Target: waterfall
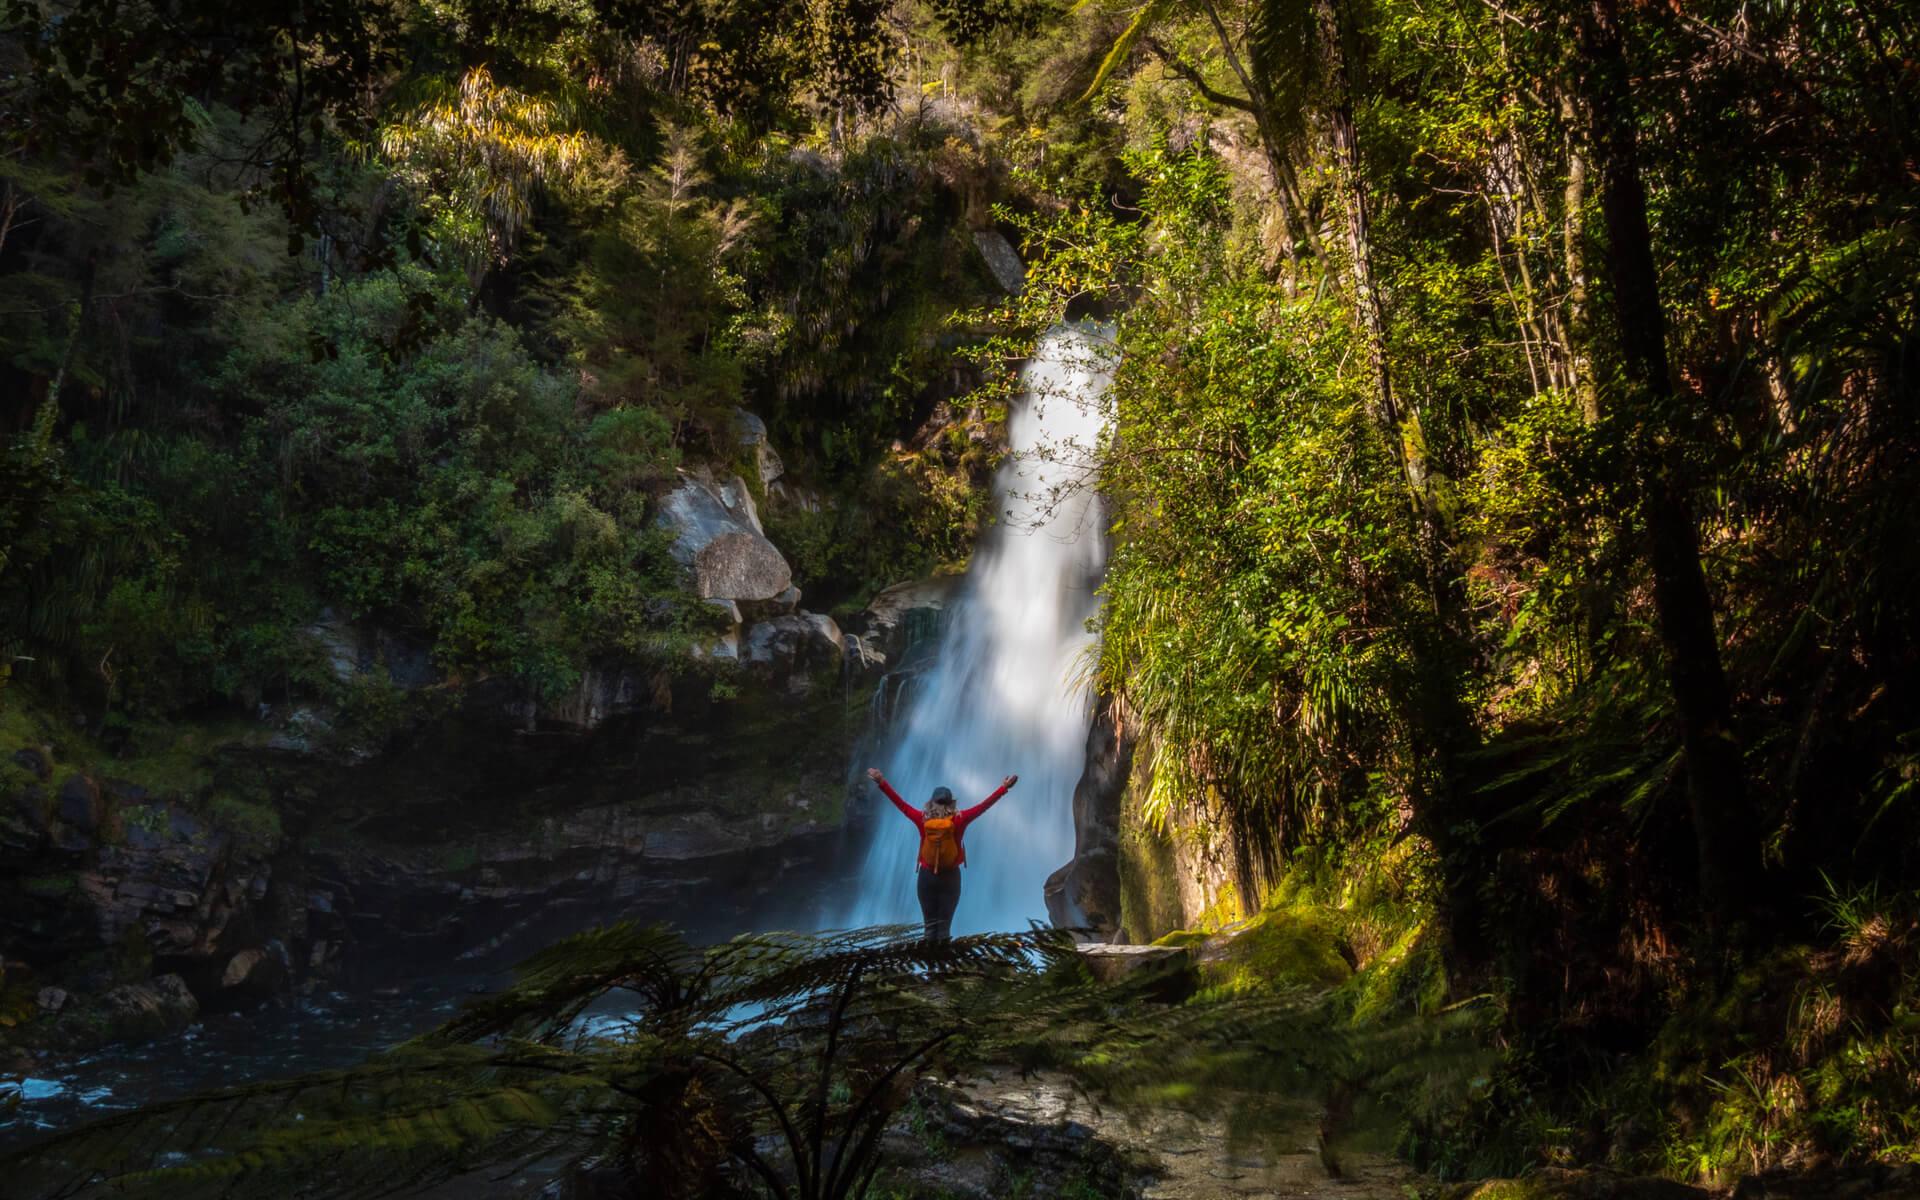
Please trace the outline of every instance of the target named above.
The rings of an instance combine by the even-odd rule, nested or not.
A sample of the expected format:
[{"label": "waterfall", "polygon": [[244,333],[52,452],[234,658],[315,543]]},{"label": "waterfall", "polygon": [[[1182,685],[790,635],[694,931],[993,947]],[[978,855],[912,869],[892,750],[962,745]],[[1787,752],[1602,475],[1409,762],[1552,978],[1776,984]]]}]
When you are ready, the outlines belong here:
[{"label": "waterfall", "polygon": [[[911,681],[892,724],[858,767],[879,766],[904,798],[921,808],[935,786],[949,786],[962,809],[983,799],[1007,773],[1021,777],[1013,791],[965,831],[968,860],[954,933],[1025,928],[1029,920],[1045,920],[1042,884],[1073,852],[1072,793],[1082,770],[1091,709],[1083,676],[1106,543],[1092,487],[1093,453],[1105,425],[1099,399],[1109,379],[1112,329],[1091,322],[1050,328],[1021,374],[1022,389],[1009,418],[1010,454],[994,482],[999,521],[984,534],[942,632],[931,665]],[[914,887],[916,832],[863,778],[863,805],[878,806],[857,892],[840,910],[840,926],[918,922]]]}]

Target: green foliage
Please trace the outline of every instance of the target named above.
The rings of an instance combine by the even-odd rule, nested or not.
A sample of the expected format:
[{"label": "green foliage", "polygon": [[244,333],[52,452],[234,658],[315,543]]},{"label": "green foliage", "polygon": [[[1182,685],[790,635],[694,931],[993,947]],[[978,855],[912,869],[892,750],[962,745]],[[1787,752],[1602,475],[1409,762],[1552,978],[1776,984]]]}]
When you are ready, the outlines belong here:
[{"label": "green foliage", "polygon": [[1145,228],[1136,232],[1081,213],[1037,232],[1055,253],[1035,268],[1035,291],[1062,298],[1090,288],[1139,288],[1119,325],[1120,360],[1110,394],[1118,436],[1104,459],[1102,486],[1115,503],[1114,546],[1102,608],[1099,680],[1158,735],[1145,813],[1155,822],[1201,812],[1222,813],[1246,852],[1263,861],[1300,840],[1365,830],[1382,815],[1395,780],[1403,788],[1418,771],[1407,729],[1417,723],[1414,644],[1428,619],[1414,587],[1411,517],[1364,405],[1364,378],[1355,374],[1343,311],[1330,302],[1286,294],[1222,228],[1232,204],[1222,162],[1202,145],[1176,154],[1162,144],[1129,160],[1144,184]]},{"label": "green foliage", "polygon": [[639,405],[677,427],[693,417],[724,428],[724,411],[738,396],[741,374],[730,321],[747,302],[736,266],[753,226],[745,204],[715,199],[697,135],[683,126],[669,130],[661,160],[598,231],[566,290],[567,334],[581,360],[588,391],[598,403],[613,406]]},{"label": "green foliage", "polygon": [[[38,683],[84,700],[98,720],[286,698],[343,701],[307,627],[323,612],[423,637],[455,683],[507,674],[538,696],[565,691],[595,659],[673,657],[707,613],[684,596],[649,505],[683,461],[729,458],[731,409],[744,403],[769,414],[802,494],[825,492],[836,526],[805,551],[816,596],[831,605],[964,555],[978,521],[978,452],[875,470],[880,446],[911,431],[953,355],[936,335],[954,304],[987,282],[955,220],[986,163],[947,125],[890,117],[814,140],[793,120],[817,99],[857,112],[889,60],[869,7],[732,9],[546,6],[505,15],[447,3],[410,33],[408,61],[392,61],[382,6],[347,3],[331,33],[373,55],[309,62],[282,42],[273,18],[236,17],[232,38],[266,37],[273,52],[243,67],[202,61],[211,97],[189,105],[169,71],[147,81],[159,114],[191,108],[194,121],[114,160],[129,172],[111,195],[81,180],[60,146],[34,141],[6,160],[0,306],[16,316],[0,334],[0,353],[27,381],[62,392],[9,437],[0,519],[6,649]],[[84,4],[47,43],[121,46],[133,60],[62,59],[66,74],[14,89],[48,130],[85,117],[77,88],[145,59]],[[303,74],[327,126],[266,174],[245,164],[301,127],[272,125],[271,85]],[[193,5],[178,27],[147,31],[166,45],[210,13]],[[395,68],[381,86],[350,94],[379,61]],[[225,82],[255,106],[250,117],[221,104]],[[287,213],[253,203],[261,187],[280,189]],[[285,255],[306,231],[321,235],[309,254]],[[787,507],[789,522],[807,523],[812,502]]]},{"label": "green foliage", "polygon": [[[40,1194],[89,1194],[102,1185],[127,1195],[279,1195],[296,1182],[340,1196],[384,1193],[399,1180],[412,1189],[536,1156],[601,1164],[645,1180],[658,1196],[768,1195],[823,1200],[864,1195],[882,1156],[879,1136],[905,1105],[914,1078],[932,1068],[948,1073],[1002,1055],[1067,1070],[1115,1099],[1137,1101],[1166,1094],[1174,1077],[1187,1095],[1230,1080],[1273,1087],[1275,1057],[1306,1062],[1331,1050],[1310,1038],[1294,1000],[1240,1001],[1143,1014],[1137,991],[1090,981],[1063,933],[992,934],[932,945],[887,928],[833,935],[753,934],[702,951],[664,930],[616,926],[568,938],[523,964],[512,988],[474,1004],[440,1029],[354,1069],[236,1088],[119,1115],[10,1155],[8,1171]],[[183,1163],[171,1148],[184,1143],[200,1151]]]}]

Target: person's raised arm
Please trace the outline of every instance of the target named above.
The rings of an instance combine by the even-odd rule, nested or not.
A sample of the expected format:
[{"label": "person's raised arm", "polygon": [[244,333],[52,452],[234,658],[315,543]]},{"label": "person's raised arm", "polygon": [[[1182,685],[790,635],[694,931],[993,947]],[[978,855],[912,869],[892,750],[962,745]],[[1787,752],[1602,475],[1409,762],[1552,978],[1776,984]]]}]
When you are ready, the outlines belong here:
[{"label": "person's raised arm", "polygon": [[917,824],[923,819],[923,813],[903,800],[892,787],[878,768],[868,768],[867,774],[878,786],[885,796],[906,816]]},{"label": "person's raised arm", "polygon": [[985,812],[1004,796],[1018,782],[1018,776],[1010,774],[1004,778],[999,787],[978,804],[957,814],[957,821],[961,823],[968,822]]}]

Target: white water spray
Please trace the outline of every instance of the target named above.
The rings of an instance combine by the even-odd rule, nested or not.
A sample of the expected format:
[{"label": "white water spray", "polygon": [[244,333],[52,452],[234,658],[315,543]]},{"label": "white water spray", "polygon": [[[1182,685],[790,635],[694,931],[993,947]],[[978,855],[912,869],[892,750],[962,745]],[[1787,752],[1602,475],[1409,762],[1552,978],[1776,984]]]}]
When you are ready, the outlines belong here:
[{"label": "white water spray", "polygon": [[[954,933],[1023,929],[1029,920],[1045,920],[1042,884],[1073,855],[1072,794],[1081,773],[1091,710],[1082,674],[1092,635],[1086,629],[1105,562],[1105,542],[1091,486],[1095,449],[1105,424],[1099,401],[1110,376],[1112,330],[1102,325],[1058,325],[1045,334],[1022,373],[1023,393],[1009,416],[1010,455],[994,484],[1001,520],[984,535],[940,638],[933,664],[910,684],[900,715],[872,755],[903,798],[922,808],[934,786],[948,786],[962,808],[978,803],[1008,774],[1020,775],[1018,786],[965,832],[968,859]],[[914,874],[917,840],[914,829],[864,779],[865,802],[879,809],[857,892],[838,925],[918,923]]]}]

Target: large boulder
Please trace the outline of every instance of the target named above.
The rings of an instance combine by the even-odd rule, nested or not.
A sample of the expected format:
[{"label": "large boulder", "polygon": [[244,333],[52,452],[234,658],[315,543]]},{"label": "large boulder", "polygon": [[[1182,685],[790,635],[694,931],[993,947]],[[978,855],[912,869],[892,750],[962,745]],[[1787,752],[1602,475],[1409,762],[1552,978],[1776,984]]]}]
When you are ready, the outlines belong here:
[{"label": "large boulder", "polygon": [[275,939],[263,947],[251,947],[242,950],[229,959],[221,973],[220,986],[233,1002],[239,1004],[262,1001],[272,998],[284,985],[288,974],[285,948]]},{"label": "large boulder", "polygon": [[142,1040],[180,1031],[192,1023],[199,1013],[198,1001],[179,974],[167,974],[148,981],[124,985],[108,991],[87,1011],[77,1015],[86,1025],[95,1026],[102,1041]]},{"label": "large boulder", "polygon": [[782,554],[765,536],[750,492],[737,475],[718,480],[703,471],[684,474],[684,482],[661,500],[659,522],[676,533],[671,553],[689,571],[694,591],[704,598],[739,601],[759,601],[777,598],[792,585],[792,570]]}]

